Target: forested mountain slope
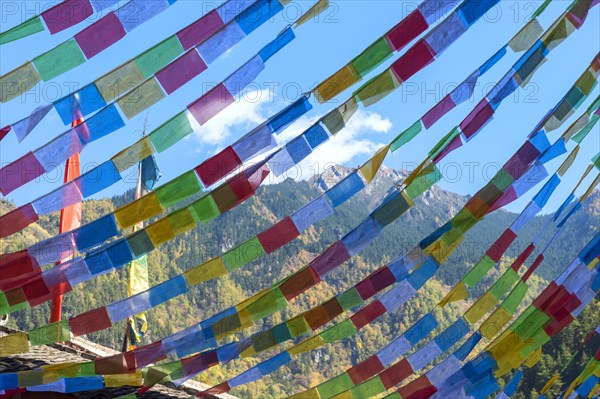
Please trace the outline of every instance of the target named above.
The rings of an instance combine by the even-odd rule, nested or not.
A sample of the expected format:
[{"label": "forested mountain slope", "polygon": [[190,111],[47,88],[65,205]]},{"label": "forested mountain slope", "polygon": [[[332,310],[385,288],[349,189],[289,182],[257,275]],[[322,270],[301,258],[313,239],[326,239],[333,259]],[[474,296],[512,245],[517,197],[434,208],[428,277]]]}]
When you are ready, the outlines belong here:
[{"label": "forested mountain slope", "polygon": [[[310,229],[302,236],[273,254],[265,256],[228,276],[192,288],[189,294],[177,298],[149,312],[149,331],[144,340],[150,342],[205,318],[226,307],[231,306],[301,267],[360,222],[381,200],[387,191],[407,175],[403,172],[384,168],[374,182],[351,200],[337,209],[336,214]],[[465,238],[464,242],[421,293],[395,314],[387,316],[362,331],[357,338],[334,344],[300,357],[273,376],[231,392],[244,398],[259,398],[280,397],[300,390],[338,373],[377,350],[434,306],[448,290],[481,256],[486,249],[515,218],[515,214],[500,209],[477,225]],[[337,167],[314,179],[299,182],[291,180],[262,187],[257,195],[232,211],[161,246],[149,255],[151,285],[155,284],[195,266],[241,243],[320,194],[327,183],[336,181],[349,170]],[[378,239],[361,253],[331,275],[316,289],[309,290],[282,313],[267,319],[263,325],[271,325],[319,303],[343,289],[352,285],[385,262],[396,258],[446,221],[467,201],[466,197],[433,187],[404,216],[386,229]],[[547,253],[545,261],[532,281],[536,293],[546,280],[553,278],[567,266],[600,224],[600,192],[596,191],[584,204],[584,209],[573,218]],[[548,354],[533,371],[528,372],[523,384],[524,397],[535,397],[528,394],[539,388],[568,357],[589,329],[600,320],[597,300],[594,308],[585,312],[580,319],[558,336],[548,347]],[[124,270],[99,277],[79,287],[65,297],[64,312],[66,316],[78,314],[126,296],[128,274]],[[13,251],[57,233],[58,215],[51,215],[10,238],[1,241],[3,253]],[[132,190],[123,195],[107,199],[85,201],[83,209],[84,222],[96,219],[132,199]],[[497,276],[540,230],[550,216],[539,216],[527,226],[493,275]],[[44,324],[49,314],[48,305],[14,314],[9,323],[23,329],[29,329]],[[215,382],[256,363],[256,359],[233,362],[225,368],[215,368],[200,377],[202,381]],[[121,323],[117,327],[91,335],[87,338],[115,348],[120,348],[125,326]],[[586,352],[570,365],[565,381],[576,376],[592,350],[588,348]],[[456,319],[455,311],[466,308],[462,305],[444,310],[448,325]],[[1,215],[14,206],[3,200],[0,205]],[[492,279],[487,278],[474,292],[479,295]],[[551,236],[547,231],[540,242],[543,246]]]}]

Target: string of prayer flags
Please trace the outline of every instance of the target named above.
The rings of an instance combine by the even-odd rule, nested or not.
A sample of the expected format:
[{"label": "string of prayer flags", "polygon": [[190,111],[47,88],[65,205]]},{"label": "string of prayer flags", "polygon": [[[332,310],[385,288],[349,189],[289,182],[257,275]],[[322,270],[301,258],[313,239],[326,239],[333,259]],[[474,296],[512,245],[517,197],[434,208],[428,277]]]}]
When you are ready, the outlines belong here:
[{"label": "string of prayer flags", "polygon": [[[469,314],[475,311],[484,302],[490,303],[484,299],[489,295],[494,297],[492,303],[498,303],[518,279],[517,273],[522,263],[515,270],[514,265],[507,270],[486,293],[467,310],[462,318],[441,333],[428,344],[402,361],[391,367],[392,362],[414,347],[416,343],[407,344],[403,336],[395,339],[375,355],[347,370],[345,374],[339,375],[307,391],[292,396],[292,398],[300,398],[310,396],[317,398],[328,398],[342,394],[352,398],[367,398],[382,393],[398,384],[415,373],[436,357],[452,347],[457,342],[470,330],[467,324],[474,325],[485,312],[480,312],[481,316],[475,319],[470,318]],[[524,297],[527,287],[525,282],[542,261],[533,264],[522,278],[523,282],[518,284],[505,300],[498,309],[505,305],[510,307],[511,311],[510,316],[516,311],[518,305]],[[480,331],[475,339],[477,343],[481,339],[482,333],[489,339],[492,331],[495,336],[503,326],[494,322],[494,313],[488,319],[481,324]],[[373,370],[358,381],[353,378],[348,382],[348,375],[352,376],[352,370],[360,369],[362,365],[375,361],[377,358],[383,367]],[[422,385],[424,379],[420,378],[404,388],[402,397],[416,385]],[[435,314],[432,310],[425,316],[435,319]],[[493,331],[488,327],[491,323],[495,324]],[[444,375],[448,376],[449,368],[445,368]],[[464,300],[468,297],[465,290],[465,295],[460,298]],[[437,305],[445,306],[444,300]],[[515,292],[518,298],[513,298]],[[458,367],[462,364],[457,361]]]},{"label": "string of prayer flags", "polygon": [[[500,337],[487,346],[486,350],[449,377],[432,397],[443,397],[447,395],[467,394],[477,398],[486,397],[498,389],[496,378],[505,374],[511,369],[518,367],[533,353],[550,339],[548,332],[554,334],[568,325],[593,298],[600,285],[595,283],[598,275],[596,257],[600,256],[600,236],[596,235],[579,254],[576,260],[535,299],[532,305],[523,312]],[[556,318],[561,312],[567,312],[560,321]],[[548,330],[553,325],[557,326]]]},{"label": "string of prayer flags", "polygon": [[[72,124],[72,108],[65,109],[64,105],[68,104],[78,109],[82,117],[104,108],[108,102],[116,101],[128,119],[133,117],[165,96],[163,90],[168,96],[201,73],[219,56],[246,37],[244,33],[233,41],[229,41],[229,47],[225,47],[211,59],[204,59],[199,46],[207,45],[212,47],[220,34],[239,25],[237,21],[246,18],[248,14],[254,15],[258,12],[269,12],[273,15],[282,10],[280,3],[263,0],[246,1],[238,0],[229,0],[176,34],[171,36],[79,90],[54,101],[49,107],[54,107],[65,124]],[[130,5],[136,7],[136,18],[118,16],[127,28],[128,22],[139,23],[144,21],[141,14],[153,10],[165,0],[150,1],[131,0]],[[18,122],[4,127],[7,132],[20,123],[27,123],[29,129],[25,132],[15,132],[19,141],[23,140],[39,122],[41,118],[35,119],[33,114]],[[272,54],[277,52],[281,43],[277,41],[267,48]],[[182,43],[180,38],[187,38],[196,44],[189,49]],[[117,99],[129,93],[126,101]],[[103,27],[102,32],[110,31],[107,27]],[[98,47],[99,41],[95,40],[93,45]],[[115,18],[112,25],[117,26]]]},{"label": "string of prayer flags", "polygon": [[541,394],[544,395],[552,388],[561,375],[573,361],[583,350],[588,342],[593,338],[595,334],[600,334],[600,323],[597,328],[591,331],[587,334],[578,348],[571,356],[567,362],[562,366],[560,370],[553,375],[546,383],[540,391]]},{"label": "string of prayer flags", "polygon": [[[293,165],[294,160],[289,153],[286,147],[286,151],[278,153],[272,163],[273,164],[278,163],[284,166],[274,169],[274,174],[278,176],[283,173]],[[205,116],[198,110],[196,106],[199,103],[197,102],[193,104],[190,110],[193,115],[195,110],[196,116],[201,122]],[[218,94],[223,92],[217,86],[212,94],[217,93],[218,98],[223,96]],[[331,119],[326,117],[323,120],[327,127],[327,119]],[[208,105],[203,109],[210,108],[210,100]],[[301,144],[303,141],[296,141],[295,143]],[[309,148],[305,147],[303,151],[305,151]],[[308,155],[305,152],[304,156]],[[298,157],[298,155],[295,156]]]},{"label": "string of prayer flags", "polygon": [[[312,138],[312,133],[318,128],[315,126],[306,137],[308,142],[315,146],[323,142],[324,135],[322,134],[321,133],[321,138],[319,142],[315,142],[315,140],[313,136]],[[332,118],[328,116],[323,119],[324,122],[327,126],[327,120]],[[110,164],[104,164],[100,166],[104,168],[105,168],[110,166]],[[97,174],[96,170],[88,172],[90,175],[93,174]],[[85,190],[83,191],[88,191],[90,195],[95,191],[93,190]],[[112,174],[104,174],[105,176],[108,175],[115,175],[114,171]],[[105,187],[105,183],[99,186],[101,187]],[[84,177],[81,179],[85,179],[85,175]],[[322,130],[321,128],[321,132],[324,133]],[[149,136],[152,138],[152,135]],[[181,120],[181,118],[178,119]]]},{"label": "string of prayer flags", "polygon": [[[95,120],[104,120],[109,127],[91,137],[82,137],[78,148],[64,148],[61,154],[52,153],[48,154],[48,160],[41,169],[39,165],[15,162],[4,167],[0,171],[0,189],[4,195],[32,180],[44,173],[50,172],[74,152],[78,152],[90,142],[113,132],[124,125],[124,121],[118,112],[117,107],[130,119],[158,101],[165,97],[158,80],[154,78],[146,81],[112,105],[107,106],[94,84],[75,93],[56,103],[55,108],[64,115],[71,115],[74,106],[81,103],[83,110],[95,111],[101,110],[85,123],[88,124]],[[121,172],[157,150],[151,144],[152,139],[148,138],[136,143],[127,151],[121,153],[113,158],[117,171]],[[223,109],[228,104],[221,101],[223,96],[230,93],[226,90],[220,92],[212,101],[220,106],[204,117],[205,122]],[[290,27],[274,41],[280,49],[291,41],[295,36]],[[254,60],[259,60],[261,67],[253,75],[245,76],[246,82],[234,82],[236,91],[246,87],[264,67],[258,56]],[[131,154],[131,151],[138,156],[123,162],[118,159],[120,154]],[[209,91],[194,104],[211,99],[211,94],[216,91]],[[238,75],[254,65],[252,60],[237,71]],[[40,148],[34,154],[41,152],[47,152],[53,141]],[[167,47],[180,46],[174,35],[173,45],[167,40]],[[159,49],[150,49],[150,54],[163,52]],[[195,108],[188,107],[193,116]],[[229,80],[237,76],[235,72]],[[72,116],[66,116],[66,120],[70,120]],[[79,101],[83,98],[92,100]],[[63,136],[70,134],[68,130]],[[31,116],[27,121],[32,122]],[[145,65],[138,62],[138,66]],[[184,75],[178,73],[179,78]],[[65,114],[67,109],[71,110]]]},{"label": "string of prayer flags", "polygon": [[[499,307],[491,313],[489,317],[480,324],[479,331],[480,337],[482,336],[488,339],[493,339],[512,318],[517,311],[519,305],[525,297],[528,287],[526,282],[543,260],[543,255],[554,239],[561,232],[561,226],[559,223],[558,229],[554,236],[546,247],[539,254],[529,268],[526,273],[521,276],[520,280],[509,293]],[[426,374],[399,389],[398,392],[402,398],[412,397],[416,392],[425,388],[432,393],[438,392],[446,379],[459,370],[462,366],[461,362],[453,362],[452,367],[447,367],[443,364],[449,360],[445,360],[436,366]],[[469,319],[469,313],[482,304],[481,300],[490,304],[487,310],[480,312],[480,316],[468,321],[471,323],[477,323],[481,316],[491,310],[491,304],[489,300],[485,300],[486,296],[491,294],[496,298],[500,298],[506,293],[509,286],[502,281],[514,271],[511,266],[478,301],[473,304],[469,310],[465,313],[465,317]],[[488,395],[498,388],[490,390],[490,385],[485,388]],[[438,368],[442,369],[443,373],[435,372]],[[514,282],[514,278],[509,277],[509,281]],[[509,389],[508,392],[514,392],[514,390]],[[497,303],[498,299],[491,301]]]},{"label": "string of prayer flags", "polygon": [[[84,145],[108,134],[125,125],[115,106],[112,105],[85,122],[86,130],[78,127],[67,132],[54,141],[12,164],[0,169],[1,192],[6,193],[54,168],[63,160],[82,149]],[[114,156],[111,160],[88,171],[71,185],[79,190],[79,199],[92,195],[121,179],[121,174],[138,162],[157,151],[153,143],[164,145],[165,140],[173,140],[173,137],[162,139],[174,129],[181,129],[178,133],[180,138],[192,132],[188,114],[182,113],[159,127],[127,149]],[[272,134],[279,130],[270,130],[273,125],[271,124],[256,129],[242,141],[236,143],[241,156],[236,153],[233,147],[229,147],[206,162],[198,166],[196,170],[201,181],[211,184],[219,180],[238,167],[242,165],[242,157],[246,160],[276,146]],[[275,116],[286,117],[288,122],[275,127],[282,129],[312,108],[305,95],[300,100]],[[31,205],[42,215],[58,210],[55,205],[48,206],[56,192],[37,198]],[[70,199],[65,197],[60,206],[68,206]],[[13,226],[13,229],[21,229],[25,226],[21,223]],[[201,98],[210,98],[211,91]],[[150,215],[154,216],[163,211],[161,207],[160,212]],[[1,217],[10,217],[10,213]]]},{"label": "string of prayer flags", "polygon": [[[234,315],[226,315],[216,324],[212,327],[217,327],[218,331],[221,332],[228,328],[232,328],[226,326],[233,326],[234,330],[245,327],[249,325],[249,320],[245,322],[241,325],[240,315],[238,317],[238,312],[242,310],[248,310],[248,302],[245,302],[245,309],[238,309]],[[334,244],[329,250],[324,253],[330,255],[327,257],[334,260],[334,265],[339,264],[340,260],[348,259],[344,256],[338,259],[337,258],[337,254],[335,259],[329,256],[340,252]],[[320,269],[313,269],[313,273],[321,278],[325,275],[322,273],[327,273],[333,270],[330,263],[327,268],[320,273],[319,274]],[[311,286],[317,283],[313,281],[304,284],[297,292],[303,292]],[[540,139],[536,137],[534,141],[540,148],[540,149],[544,150],[549,147],[549,142],[546,146],[541,146]],[[216,391],[210,391],[206,392],[207,394],[212,393],[220,392],[221,389],[226,389],[221,386],[216,388],[215,387]],[[250,376],[254,375],[252,371],[249,371],[250,374],[244,374],[244,378],[253,378]],[[536,158],[542,154],[542,151],[537,151],[537,153],[532,153]],[[269,310],[270,312],[281,309],[280,304],[276,308],[272,308]],[[377,315],[377,311],[375,314],[367,317],[374,317],[376,318]],[[449,254],[446,254],[444,257],[440,259],[445,260]],[[281,285],[277,285],[280,289],[283,288],[283,284]],[[441,261],[436,259],[436,262],[433,263],[436,264]],[[285,281],[295,281],[292,277],[291,279]],[[528,141],[525,146],[527,148]],[[451,249],[447,252],[451,253]],[[360,325],[361,321],[358,321],[359,325]],[[263,317],[265,316],[262,314],[260,315]],[[433,258],[435,260],[435,254]],[[270,292],[273,293],[272,289]],[[253,302],[256,303],[256,300]],[[366,320],[370,320],[369,318]],[[224,384],[227,385],[227,383]]]},{"label": "string of prayer flags", "polygon": [[[241,0],[229,0],[195,22],[146,51],[81,89],[58,100],[53,103],[65,124],[72,123],[72,112],[64,113],[55,105],[70,101],[78,106],[82,116],[86,116],[136,88],[144,94],[141,99],[120,101],[119,105],[129,119],[165,96],[158,88],[159,85],[168,95],[205,70],[210,64],[271,17],[283,10],[283,4],[276,1],[266,0],[245,1]],[[128,18],[133,23],[140,22],[141,15],[151,10],[155,10],[164,0],[149,1],[131,0],[130,5],[137,6],[135,19]],[[16,124],[28,122],[30,129],[24,134],[16,134],[20,142],[40,122],[34,119],[33,114],[19,122],[6,126],[3,130],[5,136]],[[280,49],[283,43],[274,42],[261,51],[260,57],[264,62]],[[303,17],[324,11],[328,5],[328,0],[320,0]],[[160,84],[152,80],[152,85],[148,81],[154,75]],[[300,18],[295,25],[300,26],[304,20]],[[121,21],[127,30],[128,21]],[[7,93],[12,91],[4,83]],[[244,24],[252,28],[241,29]],[[262,16],[255,21],[256,14]],[[99,41],[95,40],[93,45],[98,45]],[[149,96],[149,101],[141,101]],[[152,88],[151,93],[144,93]],[[135,94],[138,98],[141,93]]]},{"label": "string of prayer flags", "polygon": [[[94,257],[93,259],[95,259]],[[341,259],[343,259],[342,257]],[[96,255],[96,257],[97,257],[97,256]],[[121,259],[121,261],[122,261],[122,260]],[[102,269],[101,268],[101,270],[102,270]]]},{"label": "string of prayer flags", "polygon": [[599,348],[591,359],[587,363],[582,371],[571,383],[560,397],[569,399],[578,397],[587,398],[589,394],[595,386],[600,380],[600,350]]},{"label": "string of prayer flags", "polygon": [[[424,280],[423,276],[420,276],[420,277],[412,281],[418,282],[416,281],[421,281],[423,282],[427,279],[425,278]],[[364,322],[363,318],[357,318],[356,321],[357,319],[359,323]],[[430,267],[426,267],[422,269],[425,270],[429,270],[430,273],[432,269]],[[388,204],[389,204],[389,202],[385,203]],[[405,289],[403,290],[406,291]],[[433,270],[435,270],[434,268]],[[421,272],[420,274],[422,274]],[[402,287],[404,288],[406,287]]]},{"label": "string of prayer flags", "polygon": [[429,0],[425,0],[411,13],[346,65],[318,85],[313,92],[318,103],[326,103],[356,83],[396,52],[400,51],[413,40],[435,23],[444,15],[455,7],[459,0],[446,0],[441,2]]},{"label": "string of prayer flags", "polygon": [[[424,367],[436,357],[452,347],[462,339],[469,330],[466,321],[460,319],[434,338],[431,342],[399,363],[392,369],[386,368],[393,360],[412,348],[429,334],[439,324],[431,312],[423,317],[401,336],[379,352],[349,369],[344,373],[308,391],[293,396],[293,398],[309,397],[328,398],[341,394],[351,398],[367,398],[381,393],[395,385],[405,378],[403,374],[411,375],[416,371]],[[204,392],[198,396],[203,396],[227,392],[232,388],[257,380],[273,372],[291,360],[293,356],[348,337],[378,318],[387,311],[393,311],[388,307],[392,302],[394,311],[409,298],[405,295],[398,297],[398,291],[407,292],[406,287],[398,286],[382,296],[382,298],[363,308],[348,320],[343,321],[313,337],[300,342],[289,349],[233,378]],[[459,368],[481,337],[480,333],[470,336],[467,340],[457,351],[459,359],[453,362],[454,369]],[[422,276],[415,278],[413,274],[422,270],[428,270],[427,276],[431,277],[431,272],[438,268],[423,266],[401,281],[406,281],[414,294],[427,279]],[[412,390],[415,383],[421,390],[423,377],[400,389],[403,397],[408,397],[406,390]],[[499,287],[497,295],[501,298],[514,282],[514,277],[510,285],[499,282],[491,288]],[[436,374],[439,381],[455,370],[445,365],[442,372]],[[341,328],[344,324],[350,322],[354,325],[354,329]],[[311,325],[313,329],[336,317],[335,313],[329,320],[325,320],[315,326]],[[362,298],[361,284],[355,287]],[[307,311],[305,318],[310,325],[310,313]],[[323,306],[328,306],[331,302],[325,302]],[[383,374],[384,369],[392,371]],[[504,276],[513,276],[508,272]],[[380,273],[376,272],[373,277]]]},{"label": "string of prayer flags", "polygon": [[[35,34],[46,30],[53,35],[80,23],[90,16],[95,12],[100,12],[116,3],[116,0],[109,1],[97,0],[64,0],[37,15],[4,32],[0,33],[0,45],[6,44]],[[167,8],[171,2],[161,0],[155,1],[146,2],[153,4],[153,8],[162,8],[160,12]],[[119,8],[119,10],[130,10],[131,3],[138,3],[133,1],[126,7]]]},{"label": "string of prayer flags", "polygon": [[[108,13],[66,41],[34,59],[31,63],[27,63],[20,67],[0,77],[0,102],[6,102],[16,98],[30,89],[36,84],[42,81],[48,81],[63,74],[97,55],[123,38],[133,29],[156,16],[176,2],[169,0],[130,0],[112,12]],[[51,34],[55,34],[79,23],[93,14],[94,9],[100,11],[106,8],[106,4],[101,6],[102,2],[87,0],[65,0],[37,16],[7,31],[0,34],[0,45],[25,37],[44,30],[44,24]],[[24,68],[34,69],[39,73],[34,79],[24,80],[18,77]],[[135,10],[135,18],[132,17],[132,9]]]}]

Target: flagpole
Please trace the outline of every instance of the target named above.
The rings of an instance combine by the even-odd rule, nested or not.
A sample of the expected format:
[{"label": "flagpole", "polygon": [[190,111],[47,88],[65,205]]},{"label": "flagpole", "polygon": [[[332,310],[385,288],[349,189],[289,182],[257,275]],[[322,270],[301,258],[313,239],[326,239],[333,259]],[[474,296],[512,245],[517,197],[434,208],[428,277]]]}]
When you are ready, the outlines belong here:
[{"label": "flagpole", "polygon": [[[142,184],[142,160],[138,164],[138,170],[136,187],[135,198],[136,200],[146,194],[144,188]],[[129,349],[128,341],[133,342],[130,336],[130,329],[129,327],[131,323],[135,323],[134,317],[128,317],[125,326],[125,331],[122,348],[122,352],[128,351]],[[142,134],[142,138],[146,136],[148,124],[148,117],[149,113],[147,113],[144,123]],[[139,224],[132,226],[131,231],[134,232],[138,229],[143,227],[143,222]],[[130,262],[129,267],[129,273],[132,274],[132,265]],[[132,295],[131,291],[129,294]]]},{"label": "flagpole", "polygon": [[[61,209],[59,227],[59,234],[78,228],[81,224],[82,203],[79,202],[68,207]],[[64,183],[66,183],[75,179],[80,176],[80,153],[77,153],[67,159],[65,166]],[[57,322],[61,320],[63,294],[60,294],[53,298],[51,304],[50,323]],[[74,110],[75,116],[80,118],[71,123],[72,129],[83,123],[83,119],[78,111]],[[71,256],[63,260],[68,260],[73,257]],[[61,263],[63,262],[57,262],[57,265]]]}]

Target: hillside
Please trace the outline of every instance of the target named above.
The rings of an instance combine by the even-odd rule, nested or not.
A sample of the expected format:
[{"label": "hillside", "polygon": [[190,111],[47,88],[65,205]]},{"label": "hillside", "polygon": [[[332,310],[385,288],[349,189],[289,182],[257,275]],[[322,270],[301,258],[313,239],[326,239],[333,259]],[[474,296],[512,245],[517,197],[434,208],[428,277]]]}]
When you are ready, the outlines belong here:
[{"label": "hillside", "polygon": [[[300,238],[272,254],[263,257],[229,276],[193,288],[189,294],[178,298],[148,313],[150,330],[145,339],[149,342],[203,319],[226,307],[236,303],[302,266],[361,221],[379,202],[392,186],[407,175],[403,172],[385,168],[372,184],[350,201],[337,209],[337,214],[311,228]],[[489,216],[469,233],[461,246],[419,296],[394,315],[387,316],[362,331],[357,339],[335,344],[299,358],[274,376],[231,392],[242,397],[280,397],[316,383],[341,371],[372,353],[430,309],[480,256],[483,252],[514,219],[517,215],[501,210]],[[348,173],[348,169],[337,167],[312,180],[298,182],[290,180],[260,188],[259,195],[207,225],[199,227],[163,245],[149,255],[151,283],[157,283],[194,266],[240,243],[296,209],[317,195],[331,182]],[[328,277],[320,287],[309,291],[296,300],[283,314],[285,318],[316,304],[358,281],[384,262],[394,259],[442,224],[467,201],[466,197],[434,187],[424,195],[407,214],[386,229],[379,239],[352,260]],[[570,262],[600,223],[600,192],[596,191],[586,202],[583,210],[570,221],[562,234],[547,253],[546,260],[531,283],[537,287],[545,280],[553,278]],[[126,296],[127,276],[125,270],[102,276],[81,286],[65,298],[64,312],[66,316],[78,314]],[[56,233],[59,215],[50,215],[12,237],[1,241],[3,252],[11,252]],[[131,192],[108,199],[85,201],[83,214],[84,222],[95,219],[131,200]],[[502,264],[503,268],[534,237],[550,216],[541,216],[532,221],[523,231],[517,244],[512,246]],[[43,324],[49,314],[47,306],[41,306],[31,311],[18,312],[10,321],[19,328],[28,329]],[[235,371],[243,371],[248,364],[255,364],[256,360],[236,361],[222,369],[217,367],[201,377],[203,381],[214,382]],[[88,338],[114,348],[120,348],[124,325],[94,334]],[[576,322],[565,334],[576,335],[595,321],[588,310],[586,321],[580,325]],[[563,355],[578,343],[566,337],[557,345]],[[6,213],[13,205],[3,200],[0,204],[0,213]],[[282,320],[280,314],[264,321],[266,326]],[[446,311],[448,323],[455,320],[452,308]],[[491,279],[487,279],[476,291],[481,292]],[[547,373],[552,373],[551,363],[545,364]],[[547,234],[541,240],[542,246],[551,237]],[[545,360],[555,363],[555,356]],[[540,387],[540,370],[536,386]]]}]

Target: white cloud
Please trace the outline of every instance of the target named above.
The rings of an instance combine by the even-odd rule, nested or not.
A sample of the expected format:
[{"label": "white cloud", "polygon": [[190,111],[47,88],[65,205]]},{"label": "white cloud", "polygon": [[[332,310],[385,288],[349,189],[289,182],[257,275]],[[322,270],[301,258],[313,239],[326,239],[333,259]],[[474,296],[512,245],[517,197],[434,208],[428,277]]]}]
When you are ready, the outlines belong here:
[{"label": "white cloud", "polygon": [[[350,164],[357,156],[374,154],[382,145],[380,140],[375,141],[365,138],[366,134],[381,133],[386,133],[391,130],[392,124],[390,120],[376,113],[359,109],[350,120],[345,128],[318,148],[303,161],[295,171],[290,171],[289,177],[307,179],[335,164],[339,164],[351,167],[356,165]],[[247,94],[247,98],[259,99],[255,101],[243,100],[232,105],[203,126],[194,125],[195,138],[205,145],[218,145],[218,150],[234,140],[231,137],[234,131],[239,131],[243,134],[264,121],[275,109],[271,107],[272,101],[269,90]],[[318,120],[320,116],[307,117],[303,116],[281,133],[275,136],[277,142],[281,145],[296,137]],[[283,175],[281,179],[275,179],[274,183],[280,181],[287,176]],[[298,168],[302,171],[301,175],[297,174]]]},{"label": "white cloud", "polygon": [[224,110],[218,114],[204,125],[200,126],[194,118],[190,118],[194,131],[194,137],[203,144],[214,145],[228,143],[234,140],[227,140],[232,134],[234,129],[246,129],[246,132],[265,120],[266,104],[270,102],[270,94],[268,90],[249,92],[245,97],[229,106]]},{"label": "white cloud", "polygon": [[382,144],[365,139],[359,139],[360,136],[370,133],[386,133],[392,128],[392,124],[390,120],[378,114],[359,109],[344,129],[335,136],[314,151],[303,163],[313,163],[318,162],[321,164],[327,163],[346,164],[359,155],[372,155]]}]

